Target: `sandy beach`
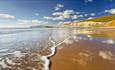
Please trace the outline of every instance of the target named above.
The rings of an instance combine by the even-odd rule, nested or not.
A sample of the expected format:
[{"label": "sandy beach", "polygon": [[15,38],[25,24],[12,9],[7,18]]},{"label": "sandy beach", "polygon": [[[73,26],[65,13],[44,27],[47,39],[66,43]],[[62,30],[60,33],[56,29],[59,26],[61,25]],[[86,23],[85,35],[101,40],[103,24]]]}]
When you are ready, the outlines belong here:
[{"label": "sandy beach", "polygon": [[[57,51],[55,55],[51,58],[52,65],[51,66],[51,70],[115,70],[115,51],[114,53],[115,49],[115,44],[111,42],[104,42],[99,39],[101,38],[81,38],[79,41],[78,38],[72,38],[70,39],[61,45],[57,47]],[[106,40],[104,40],[105,41],[109,41],[108,39]]]},{"label": "sandy beach", "polygon": [[99,30],[95,29],[71,29],[61,28],[51,29],[47,28],[49,29],[26,29],[28,30],[20,29],[16,29],[18,30],[13,29],[9,30],[10,29],[2,30],[0,31],[6,33],[1,33],[0,38],[0,46],[1,44],[0,51],[0,70],[115,70],[115,31],[113,28],[112,30],[104,29]]}]

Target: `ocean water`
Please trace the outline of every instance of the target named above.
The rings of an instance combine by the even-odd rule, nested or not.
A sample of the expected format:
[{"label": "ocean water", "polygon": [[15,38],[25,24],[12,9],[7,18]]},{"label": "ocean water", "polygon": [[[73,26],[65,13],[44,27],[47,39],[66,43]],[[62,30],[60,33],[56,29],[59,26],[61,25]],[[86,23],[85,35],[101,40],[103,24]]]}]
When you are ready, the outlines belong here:
[{"label": "ocean water", "polygon": [[48,28],[37,28],[39,29],[35,28],[37,29],[0,29],[0,70],[48,70],[49,68],[50,61],[47,58],[53,55],[54,52],[55,54],[55,48],[51,48],[54,47],[59,43],[60,43],[65,39],[70,36],[69,31],[68,29],[64,29],[60,28],[59,29],[53,28],[54,29]]},{"label": "ocean water", "polygon": [[[103,44],[107,44],[110,48],[112,47],[113,48],[108,50],[108,48],[104,47],[106,49],[104,51],[100,51],[98,56],[108,61],[108,60],[112,60],[111,64],[112,63],[115,64],[115,54],[113,46],[114,48],[115,46],[115,34],[114,29],[87,29],[63,28],[34,28],[32,29],[0,29],[0,70],[50,70],[50,64],[51,62],[49,58],[53,56],[53,55],[55,56],[56,51],[56,47],[60,47],[62,43],[68,44],[72,44],[75,40],[76,42],[80,41],[89,40],[87,41],[98,42]],[[90,56],[86,53],[86,54],[81,53],[80,55],[86,56]],[[102,46],[99,46],[95,48],[101,47]],[[88,43],[86,43],[90,45],[92,44]],[[80,63],[82,63],[81,61]]]}]

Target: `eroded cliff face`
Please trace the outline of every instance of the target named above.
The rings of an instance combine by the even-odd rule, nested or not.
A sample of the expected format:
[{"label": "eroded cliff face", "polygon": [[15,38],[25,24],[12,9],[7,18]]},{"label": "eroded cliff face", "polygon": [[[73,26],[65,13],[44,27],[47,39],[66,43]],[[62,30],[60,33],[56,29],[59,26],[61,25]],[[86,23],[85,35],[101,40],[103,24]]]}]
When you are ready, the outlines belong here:
[{"label": "eroded cliff face", "polygon": [[62,27],[115,27],[115,20],[111,20],[113,21],[105,22],[99,22],[89,21],[77,22],[66,24],[62,25]]},{"label": "eroded cliff face", "polygon": [[104,22],[96,22],[90,21],[86,21],[84,22],[76,22],[68,24],[64,24],[63,27],[90,27],[95,26],[95,27],[104,25],[106,23]]}]

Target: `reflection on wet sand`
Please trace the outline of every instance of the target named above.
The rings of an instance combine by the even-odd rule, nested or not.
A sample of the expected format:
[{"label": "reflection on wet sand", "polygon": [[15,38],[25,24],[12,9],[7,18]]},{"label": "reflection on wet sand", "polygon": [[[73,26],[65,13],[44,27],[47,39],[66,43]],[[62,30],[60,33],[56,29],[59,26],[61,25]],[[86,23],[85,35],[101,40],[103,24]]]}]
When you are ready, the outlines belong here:
[{"label": "reflection on wet sand", "polygon": [[[0,34],[0,70],[49,70],[50,62],[51,64],[51,69],[54,70],[104,70],[115,70],[115,66],[114,68],[115,62],[115,33],[114,29],[97,29],[82,29],[62,28],[44,28],[40,29],[28,29],[27,30],[21,29],[17,30],[13,29],[13,31],[8,29],[8,31],[6,28],[6,31],[2,30],[0,31],[5,32],[5,34],[3,33]],[[51,58],[51,63],[50,61]],[[57,53],[56,51],[57,49]]]},{"label": "reflection on wet sand", "polygon": [[79,30],[73,29],[71,33],[73,34],[73,36],[65,41],[63,44],[58,47],[57,46],[57,51],[56,55],[55,55],[51,58],[52,62],[52,66],[51,69],[54,70],[115,70],[115,40],[115,31],[113,30],[97,30],[83,29]]}]

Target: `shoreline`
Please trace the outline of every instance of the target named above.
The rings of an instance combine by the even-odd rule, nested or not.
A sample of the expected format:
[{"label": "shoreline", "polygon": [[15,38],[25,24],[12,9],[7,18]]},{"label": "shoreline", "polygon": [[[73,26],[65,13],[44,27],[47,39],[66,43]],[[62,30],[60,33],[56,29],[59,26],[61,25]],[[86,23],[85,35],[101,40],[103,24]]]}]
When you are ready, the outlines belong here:
[{"label": "shoreline", "polygon": [[65,42],[65,40],[69,39],[67,38],[65,39],[61,42],[57,44],[50,38],[52,37],[49,37],[49,39],[53,45],[50,49],[51,49],[51,54],[50,54],[46,56],[42,56],[41,59],[41,60],[45,61],[44,66],[44,70],[50,70],[51,68],[50,64],[53,63],[51,61],[51,57],[53,57],[56,53],[56,49],[57,47]]},{"label": "shoreline", "polygon": [[[73,42],[67,42],[60,45],[62,46],[58,47],[57,46],[57,51],[55,55],[51,58],[52,66],[51,65],[51,70],[104,70],[102,69],[106,70],[110,69],[113,70],[115,69],[114,64],[115,64],[114,61],[114,56],[113,56],[115,53],[113,49],[114,49],[113,45],[110,46],[110,44],[100,43],[99,41],[95,41],[95,42],[91,40],[86,40],[84,37],[84,40],[81,40],[79,41],[75,39]],[[107,47],[108,46],[110,47]],[[105,57],[107,58],[104,58]],[[98,63],[99,62],[101,63]],[[114,63],[111,63],[112,62]]]}]

